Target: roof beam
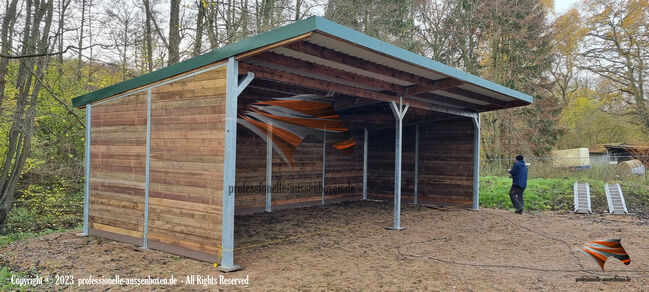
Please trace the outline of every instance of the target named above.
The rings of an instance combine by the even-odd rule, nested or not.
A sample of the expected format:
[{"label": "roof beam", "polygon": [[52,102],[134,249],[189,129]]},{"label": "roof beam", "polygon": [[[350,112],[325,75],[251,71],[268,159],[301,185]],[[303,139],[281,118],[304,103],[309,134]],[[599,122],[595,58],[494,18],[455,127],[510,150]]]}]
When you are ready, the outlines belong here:
[{"label": "roof beam", "polygon": [[502,108],[506,108],[509,104],[505,101],[477,93],[469,91],[465,89],[459,88],[448,88],[444,90],[444,91],[462,96],[473,99],[483,101],[488,103],[493,104]]},{"label": "roof beam", "polygon": [[284,45],[284,47],[291,50],[301,52],[310,55],[350,66],[370,72],[416,84],[424,87],[433,88],[437,86],[436,81],[390,67],[382,65],[359,58],[345,54],[304,41]]},{"label": "roof beam", "polygon": [[406,95],[415,95],[432,91],[439,90],[443,90],[454,87],[464,84],[464,82],[457,79],[451,78],[445,78],[443,79],[435,80],[435,86],[428,86],[414,85],[406,87]]},{"label": "roof beam", "polygon": [[322,75],[355,83],[366,86],[402,94],[406,91],[405,87],[399,85],[384,81],[361,75],[337,69],[327,66],[317,64],[271,52],[267,52],[265,53],[254,56],[253,59],[286,67],[295,69],[313,74]]},{"label": "roof beam", "polygon": [[[398,101],[397,96],[388,95],[383,93],[373,91],[344,85],[336,83],[307,77],[250,64],[244,63],[239,63],[239,71],[245,73],[252,71],[257,78],[274,80],[322,90],[332,91],[343,94],[386,102]],[[416,100],[405,97],[402,99],[414,107],[435,111],[443,112],[469,117],[473,117],[478,114],[476,112],[459,110],[431,104],[427,102]]]},{"label": "roof beam", "polygon": [[481,111],[485,108],[482,105],[468,102],[432,93],[424,93],[417,95],[417,97],[429,99],[432,101],[437,101],[446,103],[455,106],[459,108],[464,108],[479,111]]}]

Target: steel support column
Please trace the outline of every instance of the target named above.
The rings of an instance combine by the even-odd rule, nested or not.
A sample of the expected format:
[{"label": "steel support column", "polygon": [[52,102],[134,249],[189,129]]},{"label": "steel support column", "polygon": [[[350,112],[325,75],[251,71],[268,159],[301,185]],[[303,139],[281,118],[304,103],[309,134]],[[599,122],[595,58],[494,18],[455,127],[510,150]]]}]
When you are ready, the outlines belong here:
[{"label": "steel support column", "polygon": [[87,236],[89,231],[89,209],[90,175],[90,155],[91,147],[90,149],[91,139],[91,121],[92,105],[88,104],[86,107],[86,132],[85,143],[86,141],[85,150],[85,166],[85,170],[84,200],[83,219],[83,232],[77,235],[83,236]]},{"label": "steel support column", "polygon": [[147,91],[147,126],[146,139],[145,172],[145,184],[144,205],[143,240],[143,244],[141,248],[146,250],[148,247],[148,229],[149,207],[150,178],[150,153],[151,121],[151,91],[150,87]]},{"label": "steel support column", "polygon": [[473,203],[472,210],[479,210],[479,195],[480,173],[480,119],[479,115],[472,118],[474,126],[474,146],[473,150],[474,154],[473,161]]},{"label": "steel support column", "polygon": [[220,261],[219,270],[229,272],[241,269],[241,266],[234,264],[233,255],[234,245],[235,184],[236,170],[236,141],[237,119],[237,105],[238,97],[245,88],[252,80],[255,76],[251,72],[240,82],[238,78],[238,62],[232,57],[230,57],[227,64],[226,83],[225,118],[225,140],[223,186],[222,229],[221,263]]},{"label": "steel support column", "polygon": [[418,204],[418,172],[419,150],[419,126],[417,123],[415,126],[415,143],[414,174],[414,204]]},{"label": "steel support column", "polygon": [[321,205],[325,205],[325,185],[326,165],[326,127],[323,133],[322,156],[322,186],[321,201]]},{"label": "steel support column", "polygon": [[363,175],[363,200],[367,200],[367,173],[368,153],[368,132],[367,128],[364,128],[364,146]]},{"label": "steel support column", "polygon": [[407,102],[404,108],[401,96],[400,98],[398,106],[393,100],[391,103],[391,108],[396,119],[395,134],[395,159],[394,204],[394,226],[390,227],[390,229],[399,230],[403,229],[400,224],[401,191],[401,174],[402,152],[402,125],[403,119],[409,107]]},{"label": "steel support column", "polygon": [[271,207],[272,199],[272,150],[273,152],[272,145],[272,122],[269,122],[267,140],[266,155],[267,153],[266,162],[266,193],[265,212],[272,212],[272,205]]}]

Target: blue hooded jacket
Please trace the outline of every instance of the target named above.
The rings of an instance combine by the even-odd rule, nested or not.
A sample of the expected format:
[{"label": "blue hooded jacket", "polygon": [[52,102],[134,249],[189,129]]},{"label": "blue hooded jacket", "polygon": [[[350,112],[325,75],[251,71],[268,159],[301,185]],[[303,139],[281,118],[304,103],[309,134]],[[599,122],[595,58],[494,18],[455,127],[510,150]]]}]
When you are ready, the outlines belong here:
[{"label": "blue hooded jacket", "polygon": [[512,176],[513,181],[512,185],[520,187],[524,189],[525,189],[527,185],[528,169],[524,161],[520,160],[521,161],[516,161],[513,165],[513,166],[509,172]]}]

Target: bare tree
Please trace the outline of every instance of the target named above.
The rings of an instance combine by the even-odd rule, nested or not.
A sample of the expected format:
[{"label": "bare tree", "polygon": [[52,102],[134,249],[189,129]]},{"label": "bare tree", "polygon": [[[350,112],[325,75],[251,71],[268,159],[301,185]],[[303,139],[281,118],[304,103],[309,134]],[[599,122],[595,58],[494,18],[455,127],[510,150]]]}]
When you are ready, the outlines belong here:
[{"label": "bare tree", "polygon": [[169,28],[168,45],[168,53],[169,55],[168,64],[171,65],[179,62],[180,58],[180,54],[179,49],[181,39],[180,36],[180,0],[170,0]]},{"label": "bare tree", "polygon": [[610,1],[598,0],[588,0],[585,6],[589,17],[587,24],[588,31],[585,41],[585,48],[581,54],[585,62],[581,65],[582,69],[587,70],[611,82],[627,97],[624,101],[630,108],[632,113],[643,126],[643,131],[649,135],[649,105],[646,94],[649,75],[649,7],[648,1],[628,0],[614,0]]},{"label": "bare tree", "polygon": [[21,175],[27,159],[31,151],[31,142],[33,134],[35,113],[35,109],[41,86],[35,79],[43,75],[48,65],[50,57],[45,54],[49,51],[50,41],[49,33],[51,28],[53,13],[53,0],[26,0],[24,12],[25,18],[21,46],[21,55],[39,54],[39,57],[21,59],[15,85],[17,89],[15,96],[15,106],[12,120],[8,135],[8,146],[0,168],[0,227],[5,224],[8,213],[12,206],[16,186]]}]

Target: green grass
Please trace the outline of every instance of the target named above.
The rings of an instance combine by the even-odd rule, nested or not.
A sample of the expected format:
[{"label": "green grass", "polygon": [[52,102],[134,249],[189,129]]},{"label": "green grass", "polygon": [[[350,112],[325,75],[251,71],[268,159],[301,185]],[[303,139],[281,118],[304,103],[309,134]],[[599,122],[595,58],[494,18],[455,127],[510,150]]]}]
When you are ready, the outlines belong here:
[{"label": "green grass", "polygon": [[7,267],[0,267],[0,291],[28,291],[28,288],[34,286],[20,286],[16,284],[12,284],[11,281],[12,275],[22,278],[29,277],[28,273],[21,272],[15,273]]},{"label": "green grass", "polygon": [[[542,211],[549,210],[558,210],[573,211],[573,185],[576,181],[589,183],[591,190],[591,203],[593,211],[602,212],[608,210],[604,189],[604,181],[587,178],[536,178],[528,180],[528,185],[524,195],[526,209]],[[482,207],[505,209],[509,209],[513,208],[509,195],[509,190],[511,186],[511,178],[492,176],[481,177],[480,190],[480,202]],[[629,212],[649,212],[649,186],[640,182],[628,181],[622,181],[621,184]]]},{"label": "green grass", "polygon": [[38,237],[50,234],[64,232],[81,228],[80,225],[74,228],[64,229],[65,228],[57,229],[49,229],[43,230],[36,232],[24,232],[10,233],[6,235],[0,235],[0,247],[3,247],[13,242],[22,240],[30,238]]}]

